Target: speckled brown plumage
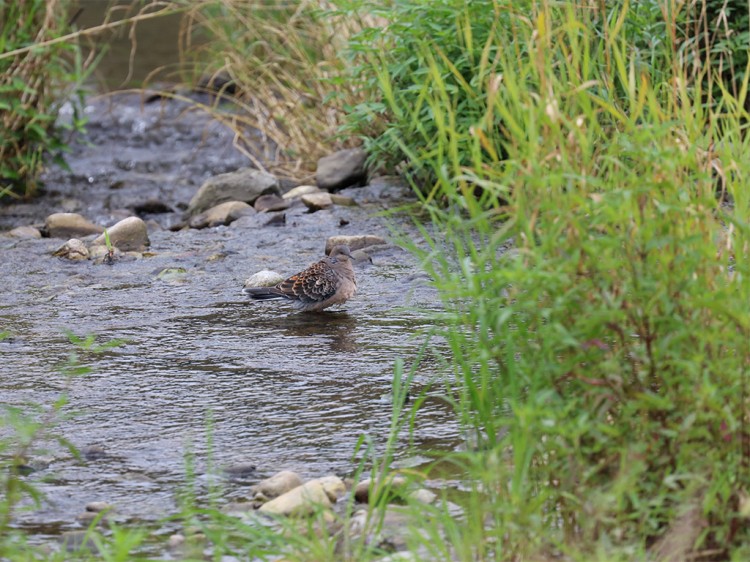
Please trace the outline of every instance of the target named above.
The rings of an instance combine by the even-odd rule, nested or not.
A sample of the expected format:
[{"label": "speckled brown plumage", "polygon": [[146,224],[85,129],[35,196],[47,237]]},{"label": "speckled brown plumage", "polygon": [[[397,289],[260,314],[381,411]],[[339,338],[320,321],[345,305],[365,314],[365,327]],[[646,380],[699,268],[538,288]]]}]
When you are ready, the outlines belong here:
[{"label": "speckled brown plumage", "polygon": [[309,312],[319,311],[337,304],[341,304],[356,294],[357,287],[351,260],[351,252],[347,246],[334,246],[330,254],[301,272],[292,276],[272,287],[257,287],[245,288],[243,292],[256,300],[285,299],[293,301],[294,307],[302,311]]}]

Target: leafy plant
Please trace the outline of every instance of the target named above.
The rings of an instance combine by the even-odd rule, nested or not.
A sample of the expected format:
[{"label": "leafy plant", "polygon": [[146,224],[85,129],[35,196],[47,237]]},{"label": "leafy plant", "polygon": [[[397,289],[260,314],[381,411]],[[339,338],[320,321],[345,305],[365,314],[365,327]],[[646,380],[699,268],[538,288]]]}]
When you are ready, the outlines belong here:
[{"label": "leafy plant", "polygon": [[0,27],[0,195],[34,195],[38,185],[38,177],[49,154],[59,163],[64,163],[61,154],[66,150],[65,131],[71,129],[82,130],[85,121],[76,111],[70,124],[57,121],[62,105],[71,100],[71,93],[79,92],[82,81],[91,65],[91,60],[84,61],[74,40],[50,43],[68,32],[71,2],[64,0],[24,0],[20,2],[4,2],[0,4],[0,21],[15,23]]}]

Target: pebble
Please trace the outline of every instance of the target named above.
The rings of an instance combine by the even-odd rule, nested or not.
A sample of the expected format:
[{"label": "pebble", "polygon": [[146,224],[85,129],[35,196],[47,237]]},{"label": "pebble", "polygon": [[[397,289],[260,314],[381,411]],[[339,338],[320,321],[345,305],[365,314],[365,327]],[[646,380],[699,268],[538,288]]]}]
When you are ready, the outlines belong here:
[{"label": "pebble", "polygon": [[365,165],[367,157],[366,152],[360,148],[353,148],[336,152],[319,160],[317,165],[316,180],[318,187],[334,191],[353,185],[361,183],[366,179],[367,173]]},{"label": "pebble", "polygon": [[[111,245],[123,251],[142,251],[150,245],[147,228],[143,220],[137,217],[128,217],[118,222],[107,230]],[[103,233],[93,241],[91,245],[105,245],[105,237]]]},{"label": "pebble", "polygon": [[297,516],[310,515],[320,508],[331,508],[331,502],[324,488],[323,484],[314,480],[295,488],[262,505],[258,511],[268,514],[290,516]]},{"label": "pebble", "polygon": [[41,232],[37,229],[31,226],[21,226],[13,229],[8,232],[8,235],[15,238],[24,239],[38,239],[42,237]]},{"label": "pebble", "polygon": [[314,193],[303,195],[301,199],[304,205],[312,212],[313,212],[327,208],[333,205],[333,202],[330,194],[326,192],[322,192],[318,193]]},{"label": "pebble", "polygon": [[64,258],[75,261],[80,261],[89,259],[89,252],[85,244],[81,240],[73,238],[69,240],[55,251],[53,254],[54,256]]},{"label": "pebble", "polygon": [[261,495],[267,498],[275,498],[303,484],[301,477],[296,473],[292,471],[281,471],[253,486],[252,490],[257,497]]},{"label": "pebble", "polygon": [[242,216],[247,216],[256,212],[249,204],[242,201],[229,201],[217,205],[191,218],[188,222],[189,227],[196,229],[209,228],[230,224]]},{"label": "pebble", "polygon": [[280,274],[270,270],[262,270],[249,277],[245,282],[243,288],[260,287],[271,287],[286,279]]},{"label": "pebble", "polygon": [[254,203],[254,207],[257,212],[272,212],[285,210],[291,205],[291,201],[287,199],[284,199],[280,196],[276,194],[267,194],[259,197]]},{"label": "pebble", "polygon": [[103,227],[92,223],[78,213],[55,213],[48,216],[45,221],[45,229],[49,237],[58,238],[69,238],[84,237],[93,234],[98,234],[103,232]]},{"label": "pebble", "polygon": [[376,235],[362,234],[364,235],[337,235],[329,237],[326,242],[325,249],[325,253],[329,254],[333,247],[337,245],[347,245],[350,249],[352,251],[360,250],[372,246],[386,244],[386,239]]},{"label": "pebble", "polygon": [[283,194],[282,198],[285,199],[290,199],[288,200],[299,198],[303,195],[314,193],[322,193],[322,190],[316,186],[310,185],[301,185],[294,188]]}]

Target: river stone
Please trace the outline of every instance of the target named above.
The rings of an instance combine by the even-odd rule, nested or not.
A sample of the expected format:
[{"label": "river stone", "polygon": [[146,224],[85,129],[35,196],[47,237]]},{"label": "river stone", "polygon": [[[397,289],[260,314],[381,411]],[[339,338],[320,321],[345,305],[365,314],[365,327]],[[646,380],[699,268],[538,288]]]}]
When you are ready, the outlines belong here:
[{"label": "river stone", "polygon": [[283,194],[282,198],[291,200],[292,199],[299,198],[303,195],[314,193],[318,193],[322,192],[321,189],[316,186],[310,185],[301,185],[294,188]]},{"label": "river stone", "polygon": [[103,227],[92,223],[78,213],[55,213],[46,217],[45,224],[45,228],[49,237],[58,238],[71,238],[82,237],[93,234],[99,234],[103,232]]},{"label": "river stone", "polygon": [[391,495],[395,496],[406,487],[407,481],[403,476],[391,475],[386,480],[386,484],[377,483],[373,485],[372,479],[367,479],[357,484],[354,491],[355,500],[360,503],[369,503],[371,492],[374,492],[376,497],[387,487]]},{"label": "river stone", "polygon": [[262,505],[259,509],[261,512],[274,515],[295,516],[308,515],[313,513],[320,507],[327,508],[331,508],[331,503],[322,483],[318,481],[313,480],[291,490]]},{"label": "river stone", "polygon": [[355,200],[351,197],[343,195],[335,194],[331,194],[331,199],[333,204],[341,206],[356,206]]},{"label": "river stone", "polygon": [[33,227],[29,226],[21,226],[13,229],[8,232],[8,235],[15,238],[24,239],[38,239],[42,237],[41,232],[37,229]]},{"label": "river stone", "polygon": [[244,284],[243,288],[256,287],[270,287],[275,285],[285,279],[281,274],[270,270],[261,270],[247,279]]},{"label": "river stone", "polygon": [[70,552],[86,549],[91,551],[98,552],[98,548],[87,530],[74,530],[72,531],[64,531],[60,536],[60,541],[66,550]]},{"label": "river stone", "polygon": [[346,486],[340,477],[333,475],[323,477],[312,480],[318,482],[322,485],[325,492],[331,502],[334,503],[346,493]]},{"label": "river stone", "polygon": [[367,156],[364,150],[357,148],[340,151],[322,158],[318,162],[316,174],[316,183],[320,188],[335,191],[363,182],[367,176],[365,165]]},{"label": "river stone", "polygon": [[62,246],[56,250],[53,254],[55,256],[64,258],[75,261],[86,260],[89,258],[89,252],[85,244],[81,240],[73,238],[69,240]]},{"label": "river stone", "polygon": [[229,201],[243,201],[251,205],[259,196],[271,193],[280,194],[279,182],[276,177],[268,173],[250,168],[244,168],[237,171],[218,175],[208,179],[201,187],[188,204],[187,215],[193,216],[219,204]]},{"label": "river stone", "polygon": [[351,251],[360,250],[370,246],[386,244],[386,240],[379,236],[373,235],[353,235],[349,236],[343,235],[337,235],[327,238],[325,249],[326,256],[337,245],[347,245]]},{"label": "river stone", "polygon": [[413,491],[408,494],[408,498],[414,501],[426,504],[432,504],[436,501],[438,496],[433,492],[425,488],[420,488]]},{"label": "river stone", "polygon": [[354,513],[350,521],[349,532],[350,536],[354,538],[361,537],[363,533],[369,533],[365,539],[366,544],[370,544],[389,551],[403,551],[408,549],[407,539],[415,522],[413,518],[413,513],[403,506],[388,505],[381,524],[376,527],[376,532],[372,532],[373,527],[370,520],[377,515],[368,514],[367,510],[360,510]]},{"label": "river stone", "polygon": [[85,509],[88,512],[100,513],[100,512],[112,510],[112,506],[106,502],[100,501],[93,501],[95,502],[90,502],[86,504]]},{"label": "river stone", "polygon": [[254,210],[249,204],[242,201],[229,201],[215,206],[191,218],[188,223],[191,228],[198,229],[223,225],[228,225],[243,216],[254,214]]},{"label": "river stone", "polygon": [[[147,228],[145,222],[141,219],[137,217],[128,217],[118,222],[108,229],[109,238],[112,245],[122,251],[141,251],[150,245]],[[105,245],[105,236],[102,234],[93,241],[91,245]]]},{"label": "river stone", "polygon": [[292,471],[280,471],[272,476],[263,480],[253,487],[252,490],[256,495],[261,494],[267,498],[274,498],[282,495],[302,485],[303,481],[298,474]]},{"label": "river stone", "polygon": [[256,466],[250,463],[245,462],[243,463],[239,463],[225,467],[224,471],[228,476],[238,478],[242,478],[247,477],[253,475],[256,469]]},{"label": "river stone", "polygon": [[313,212],[327,208],[333,205],[330,193],[324,192],[312,193],[301,196],[301,201]]},{"label": "river stone", "polygon": [[291,205],[291,201],[283,199],[283,198],[276,194],[267,194],[259,197],[254,203],[254,207],[257,212],[268,212],[281,211],[287,209]]}]

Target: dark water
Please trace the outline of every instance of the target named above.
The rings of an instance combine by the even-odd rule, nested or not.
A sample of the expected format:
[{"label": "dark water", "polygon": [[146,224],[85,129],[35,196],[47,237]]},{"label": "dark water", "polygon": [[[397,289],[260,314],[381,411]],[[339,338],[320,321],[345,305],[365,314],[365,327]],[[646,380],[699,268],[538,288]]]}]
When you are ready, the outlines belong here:
[{"label": "dark water", "polygon": [[[100,63],[96,68],[92,77],[97,86],[105,91],[128,87],[138,87],[146,80],[179,82],[179,64],[181,60],[180,43],[180,26],[183,15],[176,13],[162,17],[140,21],[134,26],[124,25],[92,37],[91,41],[97,50],[106,49]],[[80,30],[92,28],[105,22],[106,17],[111,22],[134,16],[148,3],[125,0],[77,0],[72,11],[75,17],[74,24]],[[145,13],[153,13],[157,9],[149,8]]]},{"label": "dark water", "polygon": [[[138,259],[124,259],[110,266],[86,262],[71,263],[50,255],[64,240],[22,240],[0,237],[3,287],[0,296],[0,327],[13,335],[0,343],[0,395],[4,404],[52,404],[67,385],[58,368],[74,349],[64,333],[95,334],[100,342],[120,337],[125,344],[101,355],[79,354],[93,372],[70,381],[68,413],[77,414],[57,429],[78,448],[99,447],[107,454],[102,458],[79,461],[58,445],[34,453],[42,468],[29,477],[48,495],[41,508],[21,513],[18,520],[41,540],[65,530],[83,528],[76,518],[90,501],[112,503],[124,521],[155,520],[176,511],[176,496],[186,483],[186,456],[194,453],[198,487],[210,481],[209,463],[219,468],[249,461],[258,471],[242,484],[224,479],[224,502],[249,496],[248,485],[285,468],[309,477],[352,473],[357,463],[353,458],[356,442],[364,434],[381,446],[387,435],[392,407],[389,396],[395,360],[402,357],[409,365],[417,355],[438,303],[412,256],[395,246],[372,253],[372,262],[358,264],[359,294],[340,311],[314,315],[294,314],[281,303],[250,303],[239,292],[245,278],[266,267],[290,275],[321,257],[327,236],[338,234],[392,235],[379,211],[393,204],[377,186],[346,190],[361,206],[335,208],[311,214],[301,205],[288,209],[285,227],[264,227],[265,215],[240,220],[229,227],[171,232],[160,228],[178,220],[179,212],[205,178],[245,164],[232,147],[232,134],[180,106],[142,105],[136,96],[93,100],[87,111],[91,120],[88,140],[77,143],[68,159],[72,171],[53,169],[46,176],[47,192],[39,201],[2,206],[1,228],[41,222],[48,212],[72,209],[101,224],[112,225],[134,203],[155,196],[176,211],[150,217],[151,254]],[[457,425],[443,401],[430,398],[417,414],[412,447],[406,434],[398,444],[397,458],[401,460],[426,449],[453,449],[459,442]],[[429,359],[417,371],[415,392],[432,382],[440,373]],[[404,217],[395,217],[395,225],[415,237]]]}]

